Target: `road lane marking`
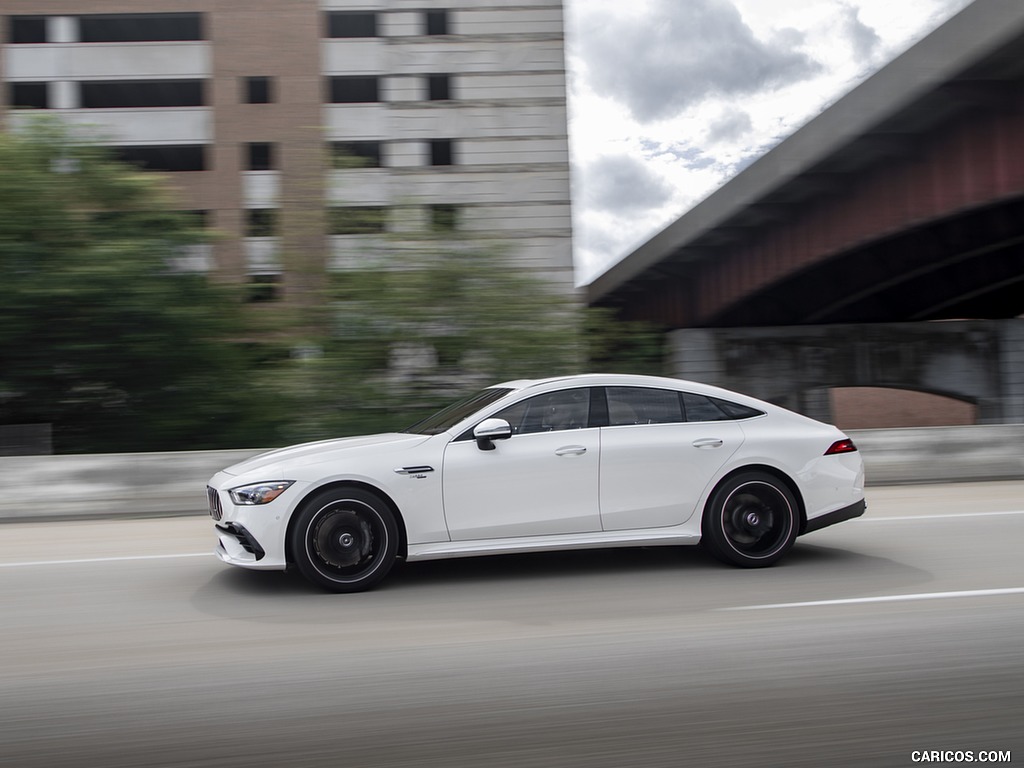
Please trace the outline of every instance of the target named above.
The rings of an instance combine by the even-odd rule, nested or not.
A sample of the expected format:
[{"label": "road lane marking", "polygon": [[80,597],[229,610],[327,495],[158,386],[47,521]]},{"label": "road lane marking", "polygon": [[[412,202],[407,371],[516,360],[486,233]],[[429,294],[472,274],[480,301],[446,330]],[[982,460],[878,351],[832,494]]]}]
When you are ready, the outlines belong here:
[{"label": "road lane marking", "polygon": [[873,522],[906,521],[948,519],[971,518],[991,516],[1003,516],[1024,515],[1024,510],[1017,510],[1013,511],[1000,511],[957,513],[925,515],[918,515],[883,517],[875,517],[867,516],[856,518],[855,522]]},{"label": "road lane marking", "polygon": [[0,563],[0,568],[77,564],[153,560],[200,557],[208,557],[213,556],[214,552],[205,552],[203,553],[191,553],[137,556],[127,556],[98,558],[19,562],[7,563]]},{"label": "road lane marking", "polygon": [[1010,588],[911,594],[825,600],[801,602],[767,604],[720,608],[714,610],[721,611],[733,611],[756,610],[803,607],[847,605],[872,603],[895,602],[974,597],[981,597],[1020,594],[1024,594],[1024,587]]}]

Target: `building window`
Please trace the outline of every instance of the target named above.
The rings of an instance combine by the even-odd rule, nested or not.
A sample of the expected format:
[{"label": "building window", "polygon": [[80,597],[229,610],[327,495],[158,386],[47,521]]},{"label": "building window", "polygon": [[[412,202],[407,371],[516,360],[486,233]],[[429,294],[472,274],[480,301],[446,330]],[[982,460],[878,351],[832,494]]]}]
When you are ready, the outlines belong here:
[{"label": "building window", "polygon": [[451,99],[451,76],[447,74],[434,74],[428,76],[428,99],[431,101],[442,101]]},{"label": "building window", "polygon": [[133,164],[145,170],[168,172],[206,171],[206,146],[192,145],[121,146],[112,149],[119,160]]},{"label": "building window", "polygon": [[336,11],[327,13],[327,38],[369,38],[378,36],[376,14],[372,12],[353,12]]},{"label": "building window", "polygon": [[46,109],[50,108],[48,92],[48,84],[44,82],[10,82],[8,104],[13,108],[27,108]]},{"label": "building window", "polygon": [[425,12],[425,26],[427,35],[449,35],[449,14],[448,10],[429,10]]},{"label": "building window", "polygon": [[255,104],[261,104],[272,103],[274,99],[273,91],[272,87],[273,83],[273,78],[266,76],[252,76],[242,78],[242,99],[244,103]]},{"label": "building window", "polygon": [[329,225],[329,235],[339,235],[379,234],[386,231],[387,215],[387,208],[378,206],[360,206],[356,207],[336,207],[329,209],[328,221]]},{"label": "building window", "polygon": [[202,13],[153,13],[151,14],[106,14],[84,15],[79,17],[79,40],[84,43],[123,42],[146,41],[150,42],[203,40]]},{"label": "building window", "polygon": [[80,103],[82,108],[90,109],[111,108],[153,108],[205,106],[204,80],[193,79],[191,80],[134,80],[112,81],[84,81],[80,83]]},{"label": "building window", "polygon": [[430,207],[430,225],[431,231],[439,233],[456,231],[459,227],[459,207],[451,204],[435,204]]},{"label": "building window", "polygon": [[245,237],[274,237],[277,233],[277,210],[269,208],[246,209],[246,226]]},{"label": "building window", "polygon": [[246,299],[247,303],[259,303],[276,301],[282,297],[281,274],[254,274],[249,276]]},{"label": "building window", "polygon": [[9,16],[8,21],[8,29],[7,42],[14,44],[35,44],[47,42],[47,19],[43,16]]},{"label": "building window", "polygon": [[454,164],[453,155],[453,141],[449,139],[439,139],[430,141],[430,164],[433,166],[448,166]]},{"label": "building window", "polygon": [[361,76],[338,76],[329,78],[330,103],[371,103],[379,101],[378,77]]},{"label": "building window", "polygon": [[265,142],[250,142],[245,145],[245,166],[248,171],[268,171],[276,169],[275,158],[274,144]]},{"label": "building window", "polygon": [[332,142],[331,147],[331,152],[334,168],[377,168],[382,167],[381,143],[373,141],[365,142]]}]

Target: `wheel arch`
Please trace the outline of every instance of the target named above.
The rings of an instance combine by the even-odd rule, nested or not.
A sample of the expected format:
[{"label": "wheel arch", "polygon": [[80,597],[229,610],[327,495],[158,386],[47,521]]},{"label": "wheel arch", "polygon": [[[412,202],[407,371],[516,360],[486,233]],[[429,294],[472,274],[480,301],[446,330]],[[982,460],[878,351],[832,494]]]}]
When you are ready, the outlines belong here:
[{"label": "wheel arch", "polygon": [[801,492],[796,482],[786,473],[776,467],[763,464],[749,464],[731,470],[716,483],[707,496],[704,507],[701,511],[702,519],[718,488],[732,478],[745,472],[755,471],[769,474],[784,483],[793,496],[797,503],[799,518],[798,535],[802,535],[806,530],[807,524],[806,506]]},{"label": "wheel arch", "polygon": [[329,483],[309,489],[295,507],[290,517],[285,534],[285,552],[286,562],[288,566],[294,565],[294,557],[291,546],[292,534],[299,512],[306,504],[310,498],[326,491],[353,488],[359,489],[373,494],[386,504],[394,516],[399,535],[397,557],[404,559],[407,555],[407,540],[406,525],[400,509],[391,497],[379,488],[368,483],[352,480],[342,480]]}]

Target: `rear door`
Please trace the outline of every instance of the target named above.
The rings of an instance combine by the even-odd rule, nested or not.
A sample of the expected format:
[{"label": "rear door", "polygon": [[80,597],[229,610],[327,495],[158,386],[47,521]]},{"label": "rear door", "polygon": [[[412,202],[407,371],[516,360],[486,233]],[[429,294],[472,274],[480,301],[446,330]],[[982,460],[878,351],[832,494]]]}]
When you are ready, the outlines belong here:
[{"label": "rear door", "polygon": [[[743,442],[743,433],[739,425],[701,396],[689,403],[694,421],[687,421],[683,394],[673,390],[641,387],[606,387],[609,426],[601,428],[600,503],[603,530],[625,530],[674,526],[684,523],[692,516],[706,487]],[[713,407],[704,408],[705,401]]]}]

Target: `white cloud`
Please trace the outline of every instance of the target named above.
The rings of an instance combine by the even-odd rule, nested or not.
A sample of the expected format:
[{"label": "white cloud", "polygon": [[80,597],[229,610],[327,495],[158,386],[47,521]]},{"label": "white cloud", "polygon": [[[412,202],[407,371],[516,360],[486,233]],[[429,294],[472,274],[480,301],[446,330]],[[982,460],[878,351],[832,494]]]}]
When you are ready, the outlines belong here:
[{"label": "white cloud", "polygon": [[566,13],[570,127],[574,181],[574,222],[577,280],[584,284],[672,221],[901,51],[969,3],[964,0],[697,0],[564,0]]}]

